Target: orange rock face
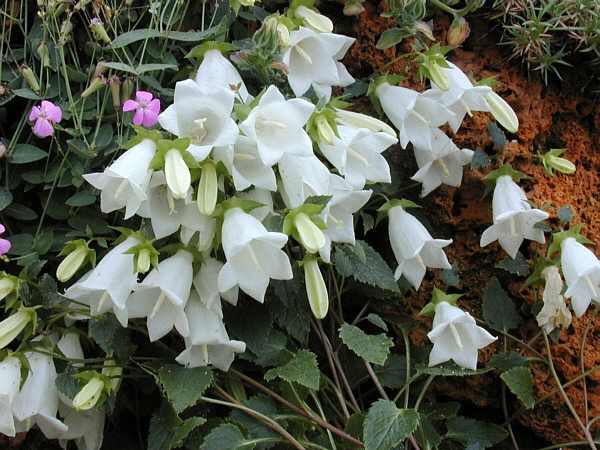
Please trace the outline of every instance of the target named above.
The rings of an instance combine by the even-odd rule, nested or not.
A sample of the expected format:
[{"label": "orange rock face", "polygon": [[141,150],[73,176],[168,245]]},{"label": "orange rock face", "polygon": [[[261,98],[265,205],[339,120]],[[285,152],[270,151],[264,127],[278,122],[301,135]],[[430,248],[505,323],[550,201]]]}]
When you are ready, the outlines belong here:
[{"label": "orange rock face", "polygon": [[[420,201],[439,238],[454,238],[454,243],[446,248],[449,259],[459,266],[461,273],[458,291],[466,293],[459,303],[477,317],[481,317],[481,296],[490,278],[496,276],[515,301],[522,316],[521,327],[512,333],[546,358],[545,346],[529,307],[534,303],[534,290],[523,288],[523,279],[493,267],[507,255],[495,243],[483,249],[479,245],[480,234],[491,222],[491,199],[483,199],[483,176],[502,160],[533,178],[519,182],[530,198],[539,205],[550,204],[556,209],[550,210],[552,224],[557,225],[556,210],[563,205],[571,205],[574,213],[572,224],[585,223],[584,235],[600,244],[600,143],[600,105],[592,88],[585,85],[589,78],[582,67],[565,74],[563,82],[553,79],[547,87],[535,73],[529,76],[518,61],[509,59],[496,44],[499,36],[489,33],[493,23],[480,17],[469,19],[473,32],[462,48],[452,51],[447,58],[476,80],[493,77],[502,84],[496,90],[513,108],[519,117],[520,127],[515,136],[508,135],[509,143],[499,155],[487,130],[488,115],[478,113],[466,119],[457,135],[452,136],[459,147],[485,150],[495,161],[491,167],[482,171],[465,170],[463,184],[459,189],[443,186]],[[348,30],[348,24],[340,24],[339,32],[351,33],[357,40],[344,62],[355,76],[369,76],[374,72],[400,73],[406,77],[404,86],[419,90],[425,90],[425,84],[418,80],[415,69],[401,55],[410,50],[410,41],[382,52],[374,47],[382,32],[393,25],[393,21],[380,16],[383,6],[365,3],[365,10]],[[558,377],[565,383],[600,364],[600,318],[592,318],[593,305],[586,316],[574,320],[570,328],[562,332],[557,343],[550,344]],[[584,439],[582,432],[560,395],[552,395],[533,410],[520,415],[517,420],[553,444]],[[484,375],[478,377],[440,380],[433,384],[433,390],[476,405],[499,409],[501,387],[496,377]],[[566,394],[584,423],[600,414],[600,371],[588,375],[586,386],[579,380],[565,388]],[[540,161],[532,156],[547,151],[551,148],[567,148],[564,156],[577,165],[577,174],[551,177],[545,173]],[[429,299],[432,285],[443,285],[438,277],[430,275],[417,294],[413,289],[405,300],[405,310],[414,316]],[[556,391],[557,385],[546,363],[533,363],[536,399]],[[405,181],[417,170],[412,151],[396,148],[388,151],[388,156]],[[434,34],[442,44],[451,19],[442,15],[434,18]],[[495,349],[492,345],[480,353],[480,363],[484,363],[503,345],[501,336]],[[416,330],[411,337],[416,346],[426,343],[425,330]],[[522,246],[522,252],[528,260],[533,250],[546,251],[536,243]],[[508,340],[508,348],[532,357],[535,353]],[[402,194],[418,200],[419,186]],[[580,357],[583,337],[589,326],[582,362]],[[509,403],[509,415],[521,406]],[[367,112],[370,105],[359,104]],[[590,427],[595,431],[600,421]]]}]

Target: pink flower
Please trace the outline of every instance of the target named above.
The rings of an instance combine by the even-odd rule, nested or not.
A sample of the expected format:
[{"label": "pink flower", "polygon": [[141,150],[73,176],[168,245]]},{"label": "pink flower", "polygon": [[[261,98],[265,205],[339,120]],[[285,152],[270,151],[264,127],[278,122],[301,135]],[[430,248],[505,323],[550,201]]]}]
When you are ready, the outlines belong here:
[{"label": "pink flower", "polygon": [[158,120],[158,115],[160,111],[160,99],[153,99],[153,95],[151,93],[143,91],[136,91],[136,100],[127,100],[123,105],[123,111],[126,112],[136,110],[133,120],[133,124],[148,127],[155,125]]},{"label": "pink flower", "polygon": [[[6,254],[11,248],[11,242],[5,239],[0,239],[0,256],[2,256]],[[0,225],[0,234],[2,234],[5,232],[5,228],[1,223]]]},{"label": "pink flower", "polygon": [[46,137],[52,135],[54,131],[53,124],[61,121],[62,117],[62,112],[60,108],[49,101],[43,100],[40,106],[33,106],[28,119],[31,121],[36,121],[32,129],[34,134],[40,137]]}]

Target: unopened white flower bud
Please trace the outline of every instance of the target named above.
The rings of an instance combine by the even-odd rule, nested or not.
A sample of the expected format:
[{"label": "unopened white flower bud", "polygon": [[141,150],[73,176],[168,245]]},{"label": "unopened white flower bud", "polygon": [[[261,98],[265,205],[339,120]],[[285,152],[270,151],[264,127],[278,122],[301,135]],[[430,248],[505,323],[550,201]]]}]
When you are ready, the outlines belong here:
[{"label": "unopened white flower bud", "polygon": [[435,83],[441,91],[448,91],[451,86],[450,80],[448,76],[439,64],[435,61],[430,61],[428,68],[429,70],[431,81]]},{"label": "unopened white flower bud", "polygon": [[197,199],[198,210],[203,214],[209,216],[214,212],[216,206],[218,191],[218,182],[215,164],[211,162],[207,162],[203,166],[198,188]]},{"label": "unopened white flower bud", "polygon": [[317,253],[325,244],[325,237],[323,233],[306,213],[299,212],[294,218],[293,222],[302,244],[309,253]]},{"label": "unopened white flower bud", "polygon": [[313,30],[317,32],[327,33],[331,33],[333,30],[333,22],[327,17],[314,10],[309,8],[305,6],[299,6],[295,11],[295,15],[302,18],[304,21],[304,25]]},{"label": "unopened white flower bud", "polygon": [[84,386],[73,399],[73,407],[77,410],[88,410],[94,407],[97,403],[101,395],[104,388],[104,383],[102,379],[94,377],[84,385]]},{"label": "unopened white flower bud", "polygon": [[85,262],[88,254],[88,248],[84,245],[79,245],[70,253],[65,257],[58,267],[56,272],[56,276],[59,281],[65,282],[72,278]]},{"label": "unopened white flower bud", "polygon": [[191,183],[191,177],[189,169],[180,151],[176,149],[169,149],[165,156],[164,170],[168,187],[175,199],[185,199]]},{"label": "unopened white flower bud", "polygon": [[304,266],[306,290],[311,310],[314,316],[318,319],[322,319],[327,315],[329,304],[328,292],[321,272],[317,260],[313,259],[304,263],[303,268]]},{"label": "unopened white flower bud", "polygon": [[4,348],[17,337],[20,332],[26,327],[33,317],[33,314],[31,310],[23,309],[0,322],[0,349]]},{"label": "unopened white flower bud", "polygon": [[315,120],[316,125],[319,136],[323,143],[330,145],[334,144],[335,137],[335,133],[333,129],[324,115],[319,115]]},{"label": "unopened white flower bud", "polygon": [[150,253],[148,249],[142,248],[139,252],[137,256],[137,264],[136,271],[139,273],[147,273],[150,268],[151,261],[150,260]]},{"label": "unopened white flower bud", "polygon": [[514,133],[518,130],[519,124],[518,118],[514,111],[504,99],[494,92],[490,92],[485,95],[484,99],[488,106],[493,117],[508,131]]},{"label": "unopened white flower bud", "polygon": [[4,299],[14,291],[16,287],[14,282],[9,278],[8,277],[4,277],[0,279],[0,300]]}]

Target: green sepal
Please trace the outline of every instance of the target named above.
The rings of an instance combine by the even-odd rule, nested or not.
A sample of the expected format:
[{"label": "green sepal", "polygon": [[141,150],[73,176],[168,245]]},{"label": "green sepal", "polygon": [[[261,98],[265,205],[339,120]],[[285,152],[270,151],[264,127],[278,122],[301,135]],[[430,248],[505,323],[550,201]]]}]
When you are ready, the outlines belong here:
[{"label": "green sepal", "polygon": [[335,136],[339,138],[339,134],[336,119],[336,111],[330,103],[315,110],[307,122],[306,126],[306,130],[313,142],[322,143],[318,129],[317,120],[323,117],[332,129]]},{"label": "green sepal", "polygon": [[569,238],[573,238],[578,242],[582,244],[596,244],[584,236],[580,234],[584,224],[577,224],[568,230],[555,233],[552,236],[552,241],[548,248],[546,257],[549,258],[555,253],[559,252],[562,243],[565,239]]},{"label": "green sepal", "polygon": [[422,310],[417,314],[420,316],[433,317],[435,314],[435,306],[442,302],[446,302],[451,305],[455,306],[458,299],[464,295],[462,294],[447,294],[438,288],[434,287],[432,294],[431,301],[422,308]]},{"label": "green sepal", "polygon": [[150,260],[151,267],[158,268],[158,257],[160,252],[154,248],[153,244],[157,239],[148,240],[144,235],[144,239],[140,239],[139,238],[140,242],[123,252],[123,254],[130,254],[134,255],[133,264],[134,272],[137,272],[139,255],[141,250],[144,249],[149,252]]},{"label": "green sepal", "polygon": [[367,90],[367,95],[378,113],[382,115],[382,110],[381,103],[379,99],[376,94],[377,88],[384,83],[389,84],[393,86],[398,84],[406,79],[406,78],[400,75],[392,74],[385,74],[371,80],[369,86]]},{"label": "green sepal", "polygon": [[257,208],[261,207],[266,205],[259,202],[253,200],[247,199],[243,199],[236,197],[232,197],[219,203],[216,207],[214,212],[211,217],[216,218],[223,218],[228,209],[235,208],[239,208],[248,213]]},{"label": "green sepal", "polygon": [[122,234],[114,241],[114,245],[117,245],[125,241],[127,238],[132,237],[136,238],[139,241],[143,241],[148,240],[148,236],[145,232],[141,230],[135,231],[131,229],[124,227],[110,226],[108,227],[117,231]]},{"label": "green sepal", "polygon": [[444,56],[452,47],[445,47],[435,44],[417,56],[416,60],[419,65],[418,72],[419,77],[422,81],[425,77],[433,81],[433,77],[430,71],[430,67],[435,64],[443,68],[448,68],[450,67]]},{"label": "green sepal", "polygon": [[26,357],[24,352],[19,351],[15,352],[11,352],[7,349],[4,350],[7,350],[6,357],[12,356],[18,359],[21,365],[20,370],[20,380],[19,389],[21,389],[27,378],[31,370],[31,366],[27,357]]},{"label": "green sepal", "polygon": [[140,126],[132,125],[137,135],[133,137],[121,146],[125,149],[129,149],[146,139],[150,139],[157,143],[162,139],[162,133],[157,130],[150,130]]},{"label": "green sepal", "polygon": [[495,76],[491,77],[488,77],[480,80],[475,83],[474,82],[474,86],[487,86],[493,88],[501,86],[503,83],[495,79]]},{"label": "green sepal", "polygon": [[522,179],[531,179],[531,177],[522,172],[518,171],[513,168],[511,164],[506,163],[501,166],[497,169],[489,173],[483,178],[485,185],[485,189],[483,197],[485,197],[494,189],[496,181],[500,176],[508,175],[516,182]]},{"label": "green sepal", "polygon": [[211,50],[218,50],[221,54],[225,55],[232,52],[240,50],[240,47],[228,42],[206,41],[201,44],[196,46],[189,51],[184,57],[188,59],[195,58],[201,61],[203,60],[205,53]]},{"label": "green sepal", "polygon": [[178,139],[170,140],[162,139],[157,142],[157,150],[149,165],[149,169],[154,170],[164,170],[165,156],[168,151],[174,149],[180,152],[186,165],[191,169],[199,166],[192,154],[186,151],[190,144],[190,138],[176,138]]},{"label": "green sepal", "polygon": [[525,281],[523,285],[525,288],[537,282],[541,282],[543,279],[541,274],[544,269],[551,266],[556,265],[556,262],[550,259],[548,259],[542,256],[538,258],[533,268],[532,273]]},{"label": "green sepal", "polygon": [[191,254],[193,258],[192,267],[193,265],[193,273],[197,273],[201,265],[204,260],[202,253],[198,249],[198,248],[192,245],[187,245],[187,246],[180,242],[172,243],[160,248],[160,254],[166,254],[170,256],[174,256],[179,251],[183,250]]},{"label": "green sepal", "polygon": [[378,213],[375,221],[375,225],[378,225],[383,218],[387,217],[388,212],[391,208],[399,206],[404,209],[415,208],[421,208],[421,206],[407,199],[401,198],[403,199],[393,199],[388,201],[381,206],[377,211]]},{"label": "green sepal", "polygon": [[97,408],[105,402],[110,392],[110,387],[112,384],[112,380],[105,375],[94,370],[87,370],[73,375],[73,378],[78,379],[79,383],[78,390],[82,389],[83,387],[93,379],[96,378],[101,380],[103,384],[102,392],[98,400],[94,406],[94,408]]}]

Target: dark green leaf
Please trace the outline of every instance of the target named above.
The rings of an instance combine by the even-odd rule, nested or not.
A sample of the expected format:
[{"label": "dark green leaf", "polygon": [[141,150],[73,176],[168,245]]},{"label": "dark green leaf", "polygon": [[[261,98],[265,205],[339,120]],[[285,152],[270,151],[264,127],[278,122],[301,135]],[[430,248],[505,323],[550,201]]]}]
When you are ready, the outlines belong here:
[{"label": "dark green leaf", "polygon": [[518,353],[514,352],[507,353],[494,354],[491,359],[487,366],[489,366],[505,371],[509,370],[516,367],[529,367],[531,363],[529,359]]},{"label": "dark green leaf", "polygon": [[378,315],[373,313],[369,313],[365,318],[366,320],[387,332],[388,331],[388,327],[384,320]]},{"label": "dark green leaf", "polygon": [[170,450],[175,433],[175,429],[181,422],[175,413],[167,403],[164,401],[159,410],[155,411],[151,419],[148,434],[148,450]]},{"label": "dark green leaf", "polygon": [[411,34],[407,30],[398,28],[391,28],[393,29],[388,29],[383,32],[376,45],[377,48],[381,50],[394,46]]},{"label": "dark green leaf", "polygon": [[280,378],[286,381],[298,383],[311,389],[318,390],[319,386],[320,373],[318,367],[316,356],[310,351],[302,349],[295,354],[285,365],[270,370],[264,375],[265,380],[270,381],[276,378]]},{"label": "dark green leaf", "polygon": [[74,398],[78,391],[78,380],[73,377],[74,371],[68,370],[63,373],[58,374],[55,380],[55,384],[59,392],[65,395],[67,398],[72,399]]},{"label": "dark green leaf", "polygon": [[0,186],[0,211],[4,210],[4,209],[12,203],[13,197],[12,193],[4,188]]},{"label": "dark green leaf", "polygon": [[195,416],[185,420],[179,425],[174,429],[173,435],[170,447],[173,448],[178,448],[182,446],[183,442],[192,431],[199,426],[204,424],[207,420],[202,417]]},{"label": "dark green leaf", "polygon": [[399,388],[403,387],[406,380],[406,373],[407,367],[405,355],[391,353],[385,362],[383,366],[375,366],[374,370],[380,382],[384,387],[393,388]]},{"label": "dark green leaf", "polygon": [[487,286],[483,296],[483,313],[485,321],[495,330],[504,332],[516,328],[518,323],[519,317],[512,301],[503,289],[497,278],[492,278]]},{"label": "dark green leaf", "polygon": [[241,431],[236,425],[225,423],[212,430],[205,438],[199,450],[235,450],[244,447],[248,441],[244,436]]},{"label": "dark green leaf", "polygon": [[90,321],[89,336],[107,353],[113,352],[116,361],[121,364],[128,362],[130,342],[129,335],[126,328],[123,328],[113,315],[108,314],[100,318]]},{"label": "dark green leaf", "polygon": [[495,145],[499,151],[502,151],[506,145],[508,141],[506,137],[504,132],[500,129],[496,123],[492,121],[488,121],[488,130],[491,137]]},{"label": "dark green leaf", "polygon": [[369,409],[365,418],[363,431],[366,450],[386,450],[394,448],[405,440],[410,435],[415,431],[419,422],[419,413],[412,409],[398,409],[394,403],[388,400],[381,399],[374,403]]},{"label": "dark green leaf", "polygon": [[475,150],[471,164],[471,170],[488,167],[491,163],[491,159],[484,150]]},{"label": "dark green leaf", "polygon": [[500,268],[505,270],[512,274],[520,276],[524,276],[529,274],[529,266],[527,261],[519,251],[514,259],[507,255],[501,262],[496,265],[496,268]]},{"label": "dark green leaf", "polygon": [[429,375],[444,376],[470,376],[488,372],[493,369],[489,368],[482,368],[474,370],[464,368],[457,365],[451,362],[436,366],[430,367],[422,365],[417,365],[415,368],[418,373]]},{"label": "dark green leaf", "polygon": [[278,325],[302,344],[306,344],[309,336],[311,314],[304,284],[301,281],[303,278],[299,271],[295,270],[293,279],[284,281],[274,280],[271,283],[276,298],[269,299],[269,305],[273,316]]},{"label": "dark green leaf", "polygon": [[70,206],[75,207],[87,206],[93,204],[96,200],[96,196],[92,192],[88,191],[82,191],[75,194],[66,201],[66,204]]},{"label": "dark green leaf", "polygon": [[344,344],[359,356],[374,364],[380,365],[384,364],[389,354],[389,350],[393,345],[393,340],[388,336],[384,334],[372,335],[367,335],[359,328],[353,325],[347,324],[343,324],[339,330],[339,335]]},{"label": "dark green leaf", "polygon": [[23,221],[30,221],[38,219],[38,214],[33,210],[23,205],[15,203],[12,203],[3,210],[5,214],[15,219]]},{"label": "dark green leaf", "polygon": [[208,387],[212,384],[213,378],[213,374],[211,370],[205,367],[189,368],[174,364],[166,364],[157,371],[157,378],[163,392],[171,403],[176,412],[180,413],[189,407],[195,405]]},{"label": "dark green leaf", "polygon": [[513,394],[515,394],[526,408],[531,409],[535,406],[535,401],[533,397],[533,377],[529,368],[525,367],[515,367],[501,374],[500,376]]},{"label": "dark green leaf", "polygon": [[571,206],[569,205],[564,205],[559,208],[559,209],[557,213],[557,216],[561,223],[564,224],[569,223],[573,218],[573,211]]},{"label": "dark green leaf", "polygon": [[460,272],[458,266],[454,263],[451,269],[443,269],[440,276],[443,283],[448,287],[457,287],[460,282]]},{"label": "dark green leaf", "polygon": [[503,440],[507,435],[506,431],[502,428],[496,425],[479,421],[464,417],[457,416],[449,419],[447,422],[447,433],[445,437],[454,439],[465,445],[473,444],[477,444],[484,448],[489,448]]}]

